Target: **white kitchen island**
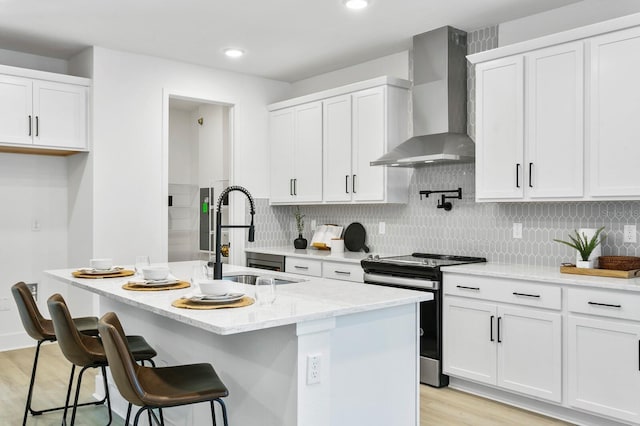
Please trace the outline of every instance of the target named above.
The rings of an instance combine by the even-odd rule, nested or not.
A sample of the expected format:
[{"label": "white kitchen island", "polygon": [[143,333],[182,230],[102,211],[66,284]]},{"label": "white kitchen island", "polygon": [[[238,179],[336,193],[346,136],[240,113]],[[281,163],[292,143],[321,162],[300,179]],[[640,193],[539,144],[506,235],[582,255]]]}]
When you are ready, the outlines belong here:
[{"label": "white kitchen island", "polygon": [[[254,305],[241,308],[210,310],[192,310],[173,308],[170,303],[194,289],[165,291],[129,291],[121,288],[128,278],[96,279],[76,279],[68,270],[47,271],[47,277],[99,295],[99,313],[115,311],[121,319],[127,334],[142,334],[158,352],[157,366],[202,362],[211,362],[231,392],[227,401],[230,425],[253,426],[378,425],[417,426],[419,421],[418,340],[419,302],[430,299],[431,295],[427,293],[327,279],[304,277],[307,281],[277,286],[277,301],[271,306]],[[166,425],[203,425],[211,422],[207,404],[167,409],[165,416]],[[307,357],[320,355],[319,383],[308,384]],[[173,276],[188,280],[193,262],[170,263]],[[224,273],[248,272],[258,275],[269,275],[267,271],[225,265]],[[234,283],[235,288],[253,296],[254,286]],[[115,401],[115,410],[122,414],[125,409],[124,400]],[[111,387],[112,395],[119,396],[116,389]],[[284,277],[293,275],[276,273]]]}]

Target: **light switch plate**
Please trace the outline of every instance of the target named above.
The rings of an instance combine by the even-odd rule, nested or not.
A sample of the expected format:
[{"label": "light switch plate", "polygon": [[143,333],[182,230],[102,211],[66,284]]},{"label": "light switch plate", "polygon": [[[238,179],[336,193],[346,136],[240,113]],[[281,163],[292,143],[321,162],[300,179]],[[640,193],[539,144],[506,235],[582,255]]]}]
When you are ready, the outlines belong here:
[{"label": "light switch plate", "polygon": [[384,222],[379,222],[379,234],[385,234],[386,230],[386,223]]},{"label": "light switch plate", "polygon": [[516,239],[521,239],[522,237],[522,223],[513,223],[513,238]]}]

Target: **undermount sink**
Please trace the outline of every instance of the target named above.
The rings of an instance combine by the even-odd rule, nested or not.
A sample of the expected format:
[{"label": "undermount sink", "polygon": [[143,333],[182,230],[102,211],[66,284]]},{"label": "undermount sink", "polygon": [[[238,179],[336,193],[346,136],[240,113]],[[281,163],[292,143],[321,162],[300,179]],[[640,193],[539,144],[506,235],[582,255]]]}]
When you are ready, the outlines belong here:
[{"label": "undermount sink", "polygon": [[[226,275],[222,277],[223,280],[227,280],[239,283],[246,284],[255,285],[256,281],[259,276],[251,274],[239,274],[237,275]],[[275,285],[295,283],[306,281],[303,279],[287,279],[275,277]]]}]

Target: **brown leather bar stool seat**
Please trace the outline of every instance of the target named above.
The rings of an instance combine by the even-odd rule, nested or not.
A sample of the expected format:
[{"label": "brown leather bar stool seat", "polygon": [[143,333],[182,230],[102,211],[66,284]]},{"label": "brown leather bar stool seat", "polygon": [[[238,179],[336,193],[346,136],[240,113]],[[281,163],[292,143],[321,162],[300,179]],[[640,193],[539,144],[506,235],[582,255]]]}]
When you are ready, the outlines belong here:
[{"label": "brown leather bar stool seat", "polygon": [[[108,407],[109,419],[108,426],[112,422],[112,414],[107,382],[106,367],[108,363],[104,348],[100,338],[83,334],[77,329],[72,319],[65,301],[60,294],[54,294],[47,301],[58,343],[65,358],[73,364],[63,416],[63,424],[66,424],[66,419],[71,391],[73,377],[76,365],[82,368],[78,376],[71,420],[71,426],[75,423],[76,412],[83,373],[89,368],[100,368],[103,376],[106,402]],[[142,336],[125,336],[125,345],[131,348],[132,356],[135,361],[148,361],[154,366],[152,359],[157,355],[156,351],[150,346]]]},{"label": "brown leather bar stool seat", "polygon": [[[23,426],[26,424],[27,417],[29,412],[33,415],[38,415],[48,412],[66,408],[62,406],[41,410],[34,410],[31,405],[35,381],[40,349],[41,345],[45,342],[55,342],[56,338],[52,321],[43,317],[32,294],[27,285],[23,282],[18,282],[12,286],[11,291],[16,303],[19,315],[24,328],[28,335],[37,341],[36,349],[23,419]],[[74,324],[79,331],[84,334],[98,336],[98,317],[81,317],[73,319]],[[86,403],[80,405],[95,405],[104,403],[104,400]]]},{"label": "brown leather bar stool seat", "polygon": [[[99,329],[113,378],[122,396],[131,404],[141,407],[136,414],[134,420],[134,426],[137,425],[141,414],[145,411],[151,412],[152,408],[163,408],[205,402],[210,402],[213,424],[216,425],[214,402],[217,401],[221,406],[224,424],[228,425],[226,408],[222,398],[228,396],[228,390],[211,365],[207,363],[155,368],[137,365],[134,356],[129,350],[117,316],[112,311],[102,317],[99,322]],[[130,410],[124,423],[129,425]]]}]

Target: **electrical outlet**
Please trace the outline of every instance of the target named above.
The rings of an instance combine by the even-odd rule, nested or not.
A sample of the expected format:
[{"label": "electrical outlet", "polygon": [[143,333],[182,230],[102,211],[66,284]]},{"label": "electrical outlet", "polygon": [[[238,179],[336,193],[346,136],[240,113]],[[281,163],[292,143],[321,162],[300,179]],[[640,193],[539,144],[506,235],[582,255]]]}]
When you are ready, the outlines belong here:
[{"label": "electrical outlet", "polygon": [[41,230],[41,226],[39,221],[37,219],[33,221],[32,224],[31,230],[34,232],[38,232]]},{"label": "electrical outlet", "polygon": [[386,230],[386,223],[384,222],[379,222],[379,234],[385,234]]},{"label": "electrical outlet", "polygon": [[317,223],[315,219],[311,220],[311,231],[315,231],[316,229],[316,227]]},{"label": "electrical outlet", "polygon": [[522,223],[513,223],[513,238],[516,239],[522,239]]},{"label": "electrical outlet", "polygon": [[0,311],[9,311],[10,309],[9,303],[9,299],[7,298],[0,298]]},{"label": "electrical outlet", "polygon": [[624,225],[624,233],[623,242],[626,243],[635,243],[637,242],[636,229],[636,225]]},{"label": "electrical outlet", "polygon": [[34,299],[35,300],[37,301],[38,299],[38,283],[26,283],[27,286],[31,292]]},{"label": "electrical outlet", "polygon": [[309,385],[316,384],[320,383],[321,355],[319,353],[314,355],[307,355],[307,384]]}]

